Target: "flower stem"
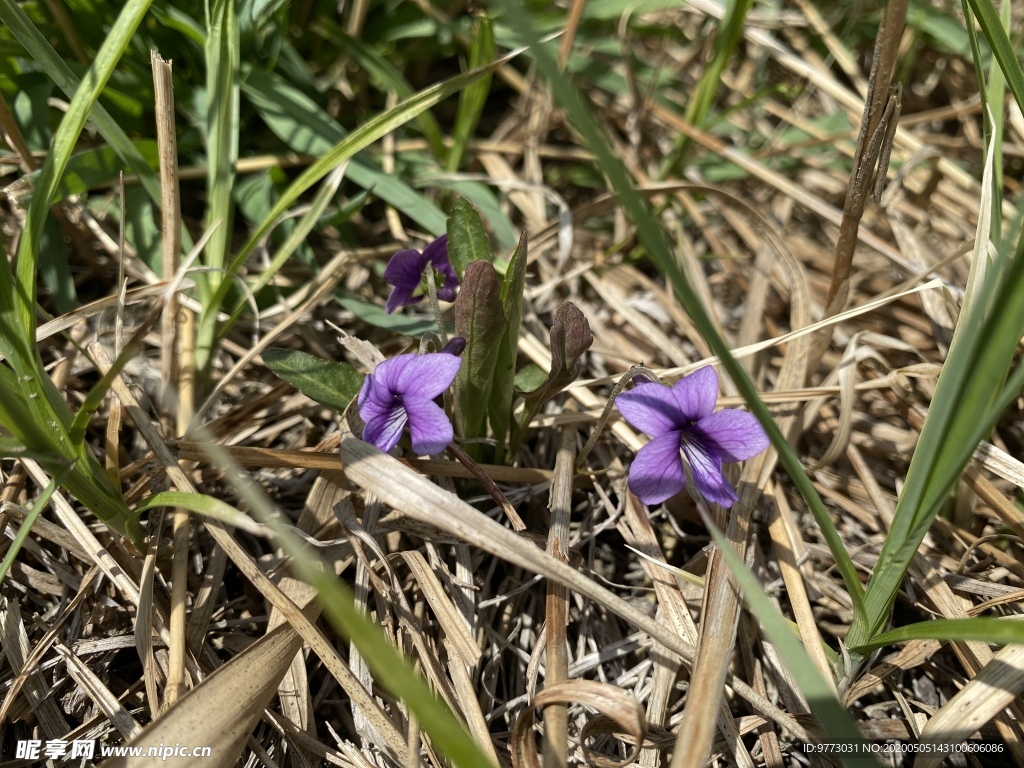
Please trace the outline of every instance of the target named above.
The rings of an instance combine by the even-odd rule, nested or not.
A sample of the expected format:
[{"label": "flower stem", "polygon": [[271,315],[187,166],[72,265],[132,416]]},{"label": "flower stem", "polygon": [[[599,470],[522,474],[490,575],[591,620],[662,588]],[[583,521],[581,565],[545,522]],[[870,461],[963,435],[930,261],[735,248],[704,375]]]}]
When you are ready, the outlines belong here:
[{"label": "flower stem", "polygon": [[597,423],[591,436],[581,450],[576,461],[576,469],[581,469],[587,456],[596,443],[608,420],[616,397],[625,387],[627,383],[637,376],[642,376],[658,384],[662,383],[659,377],[652,371],[641,364],[630,368],[615,385],[608,399],[604,410]]},{"label": "flower stem", "polygon": [[430,303],[433,310],[438,327],[438,333],[443,345],[449,343],[438,300],[434,272],[432,268],[428,267],[426,274],[428,293]]}]

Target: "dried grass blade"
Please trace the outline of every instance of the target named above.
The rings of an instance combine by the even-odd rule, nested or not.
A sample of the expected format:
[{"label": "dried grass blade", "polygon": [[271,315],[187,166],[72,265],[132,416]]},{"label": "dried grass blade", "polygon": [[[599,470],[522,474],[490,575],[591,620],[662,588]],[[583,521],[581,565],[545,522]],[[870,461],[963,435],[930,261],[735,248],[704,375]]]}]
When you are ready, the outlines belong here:
[{"label": "dried grass blade", "polygon": [[[952,745],[960,743],[1008,707],[1024,688],[1024,646],[1012,645],[1001,650],[981,672],[965,686],[930,719],[921,734],[921,743]],[[915,765],[924,768],[937,768],[945,758],[940,754],[926,754],[918,757]]]},{"label": "dried grass blade", "polygon": [[[215,749],[211,757],[196,757],[177,764],[207,768],[228,768],[236,764],[238,757],[254,726],[273,697],[296,652],[301,648],[302,639],[290,625],[280,625],[211,674],[199,685],[190,691],[162,716],[143,731],[127,746],[184,743],[199,746],[211,746]],[[132,759],[121,757],[103,762],[102,768],[129,768],[133,763]],[[314,605],[306,609],[306,617],[314,620],[320,609]]]},{"label": "dried grass blade", "polygon": [[[348,478],[364,489],[378,496],[390,506],[417,522],[439,528],[462,541],[547,578],[555,580],[586,597],[598,602],[691,663],[694,657],[691,642],[675,634],[609,590],[598,585],[569,566],[552,558],[532,544],[492,520],[458,498],[444,491],[400,462],[354,436],[343,418],[342,433],[339,449],[343,466]],[[807,731],[794,719],[760,696],[742,681],[730,677],[730,685],[759,711],[795,733],[807,735]]]},{"label": "dried grass blade", "polygon": [[100,679],[69,649],[61,643],[57,643],[54,648],[64,660],[69,673],[85,693],[126,739],[136,738],[143,731],[142,727],[123,706],[118,699]]}]

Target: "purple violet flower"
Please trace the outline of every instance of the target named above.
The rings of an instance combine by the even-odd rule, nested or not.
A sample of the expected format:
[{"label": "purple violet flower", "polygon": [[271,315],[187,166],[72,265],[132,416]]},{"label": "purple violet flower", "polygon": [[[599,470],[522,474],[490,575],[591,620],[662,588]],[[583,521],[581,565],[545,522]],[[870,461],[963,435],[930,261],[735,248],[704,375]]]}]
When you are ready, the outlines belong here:
[{"label": "purple violet flower", "polygon": [[418,454],[430,454],[442,452],[453,439],[453,427],[443,409],[433,401],[452,384],[461,364],[461,359],[453,354],[439,352],[421,355],[403,354],[379,363],[371,374],[366,376],[357,400],[359,413],[365,424],[362,438],[388,453],[398,442],[405,426],[409,423],[413,450]]},{"label": "purple violet flower", "polygon": [[672,388],[648,382],[616,396],[616,406],[630,424],[653,437],[637,454],[629,471],[629,487],[643,503],[653,505],[663,502],[683,489],[687,480],[679,451],[685,455],[698,489],[704,498],[728,508],[739,498],[723,473],[723,464],[752,458],[767,448],[769,441],[757,419],[747,412],[729,408],[713,413],[718,394],[718,375],[710,365],[682,378]]},{"label": "purple violet flower", "polygon": [[420,288],[424,272],[430,265],[444,277],[443,285],[438,286],[437,295],[440,300],[449,302],[454,301],[459,281],[448,255],[447,242],[447,235],[442,235],[427,245],[422,253],[413,249],[401,250],[392,257],[384,271],[385,281],[393,287],[386,305],[386,311],[389,315],[401,307],[419,303],[423,297],[413,295],[416,290]]}]

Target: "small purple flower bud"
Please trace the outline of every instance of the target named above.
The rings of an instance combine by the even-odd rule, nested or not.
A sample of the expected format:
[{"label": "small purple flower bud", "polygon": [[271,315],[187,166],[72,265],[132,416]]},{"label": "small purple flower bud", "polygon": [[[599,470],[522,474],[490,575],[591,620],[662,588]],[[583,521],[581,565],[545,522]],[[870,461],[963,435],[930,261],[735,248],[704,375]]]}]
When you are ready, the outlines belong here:
[{"label": "small purple flower bud", "polygon": [[406,423],[410,428],[413,450],[418,454],[440,453],[453,440],[453,428],[444,411],[433,400],[450,387],[461,365],[461,359],[451,354],[432,353],[423,355],[405,354],[379,363],[371,374],[367,374],[357,399],[359,413],[365,424],[363,438],[387,453],[398,443]]},{"label": "small purple flower bud", "polygon": [[443,348],[441,352],[450,354],[457,357],[460,356],[467,346],[467,342],[465,338],[457,336],[451,339]]},{"label": "small purple flower bud", "polygon": [[420,287],[425,269],[431,267],[436,270],[444,277],[444,282],[437,289],[437,295],[440,300],[450,302],[454,300],[459,281],[448,256],[447,235],[442,235],[427,245],[422,253],[413,249],[406,249],[398,252],[391,258],[384,272],[385,281],[393,287],[386,305],[386,310],[389,315],[400,307],[416,304],[422,300],[422,295],[413,295]]},{"label": "small purple flower bud", "polygon": [[714,411],[718,393],[718,375],[709,365],[683,378],[670,387],[650,382],[618,395],[615,402],[621,414],[633,426],[652,436],[651,440],[638,452],[629,471],[629,487],[644,504],[659,504],[682,490],[687,482],[681,454],[686,456],[698,489],[704,497],[725,507],[730,506],[739,498],[723,473],[723,463],[732,463],[754,457],[768,447],[769,441],[757,419],[749,413],[734,409]]}]

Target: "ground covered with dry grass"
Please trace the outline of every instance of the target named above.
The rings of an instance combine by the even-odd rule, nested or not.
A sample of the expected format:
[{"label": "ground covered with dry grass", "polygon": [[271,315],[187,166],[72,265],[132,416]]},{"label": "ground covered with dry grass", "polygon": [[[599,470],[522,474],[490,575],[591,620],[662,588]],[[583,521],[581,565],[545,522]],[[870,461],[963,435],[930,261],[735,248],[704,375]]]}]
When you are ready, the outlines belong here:
[{"label": "ground covered with dry grass", "polygon": [[[430,137],[412,123],[371,146],[368,160],[411,183],[433,204],[445,208],[460,190],[473,189],[501,261],[525,230],[529,254],[518,363],[550,367],[549,334],[557,307],[571,300],[586,317],[594,338],[577,380],[542,408],[509,464],[483,464],[491,489],[454,456],[390,459],[353,449],[347,421],[270,373],[260,357],[266,348],[297,349],[369,372],[379,359],[413,351],[434,320],[426,302],[388,317],[382,267],[399,248],[427,243],[422,224],[345,178],[297,253],[255,298],[196,378],[191,348],[165,365],[175,325],[154,323],[88,426],[90,443],[131,507],[160,490],[197,491],[251,512],[236,466],[350,590],[361,607],[459,717],[486,757],[498,764],[583,765],[828,765],[835,755],[807,754],[800,744],[823,737],[817,710],[745,604],[690,494],[648,507],[626,490],[627,468],[646,440],[613,410],[593,449],[575,467],[615,385],[631,365],[643,364],[671,383],[713,354],[650,260],[587,147],[525,55],[497,69],[481,118],[454,168],[435,161]],[[805,465],[864,582],[874,569],[950,342],[965,290],[983,200],[983,110],[959,5],[915,5],[897,41],[902,108],[884,188],[866,203],[860,230],[843,219],[880,12],[842,13],[800,1],[751,10],[719,81],[709,116],[684,118],[719,29],[710,3],[600,15],[592,8],[561,37],[575,46],[573,74],[672,244],[679,263]],[[0,587],[0,767],[42,763],[15,755],[24,740],[212,746],[212,757],[168,760],[197,765],[338,766],[445,765],[445,760],[385,676],[326,620],[288,553],[266,523],[155,509],[143,516],[150,546],[143,554],[59,488],[27,534]],[[947,720],[966,730],[967,742],[996,750],[951,756],[949,765],[1024,765],[1021,655],[978,640],[915,640],[882,649],[843,677],[844,639],[854,618],[851,600],[814,518],[771,451],[733,473],[741,501],[710,511],[871,744],[913,744]],[[53,269],[74,279],[63,300],[52,279],[41,292],[40,351],[53,379],[75,412],[161,295],[154,262],[146,263],[137,222],[121,245],[117,186],[77,190],[54,206]],[[893,627],[938,617],[1017,616],[1024,589],[1020,400],[980,448],[914,560],[894,607]],[[327,16],[318,43],[301,30],[278,32],[306,53],[324,113],[351,127],[407,95],[380,87],[344,53],[325,54],[326,26],[352,22]],[[248,240],[247,218],[320,153],[290,152],[264,120],[253,117],[240,137],[232,254]],[[3,462],[0,554],[6,553],[51,475],[30,455]],[[457,73],[465,39],[417,63],[380,38],[385,11],[371,4],[365,33],[417,89]],[[25,177],[42,155],[20,156],[14,140],[3,162],[5,242],[12,258],[24,220]],[[1024,119],[1010,100],[1002,140],[1005,220],[1013,222],[1024,155]],[[205,165],[181,167],[182,221],[197,241],[205,230]],[[856,232],[843,316],[825,312],[834,288],[837,241]],[[446,11],[422,2],[403,10],[404,21],[448,31]],[[281,242],[269,240],[244,266],[252,284]],[[448,145],[457,109],[447,100],[433,111]],[[744,406],[724,374],[718,406]],[[990,682],[965,703],[953,697],[979,675]],[[182,153],[197,141],[179,113]],[[191,304],[178,322],[179,335],[194,333]],[[102,758],[71,758],[70,749],[53,764],[98,764]],[[154,758],[111,758],[111,765],[158,764]],[[882,756],[884,764],[911,764],[909,751]],[[482,514],[505,527],[503,537],[479,522]],[[127,274],[127,295],[118,300],[118,274]]]}]

